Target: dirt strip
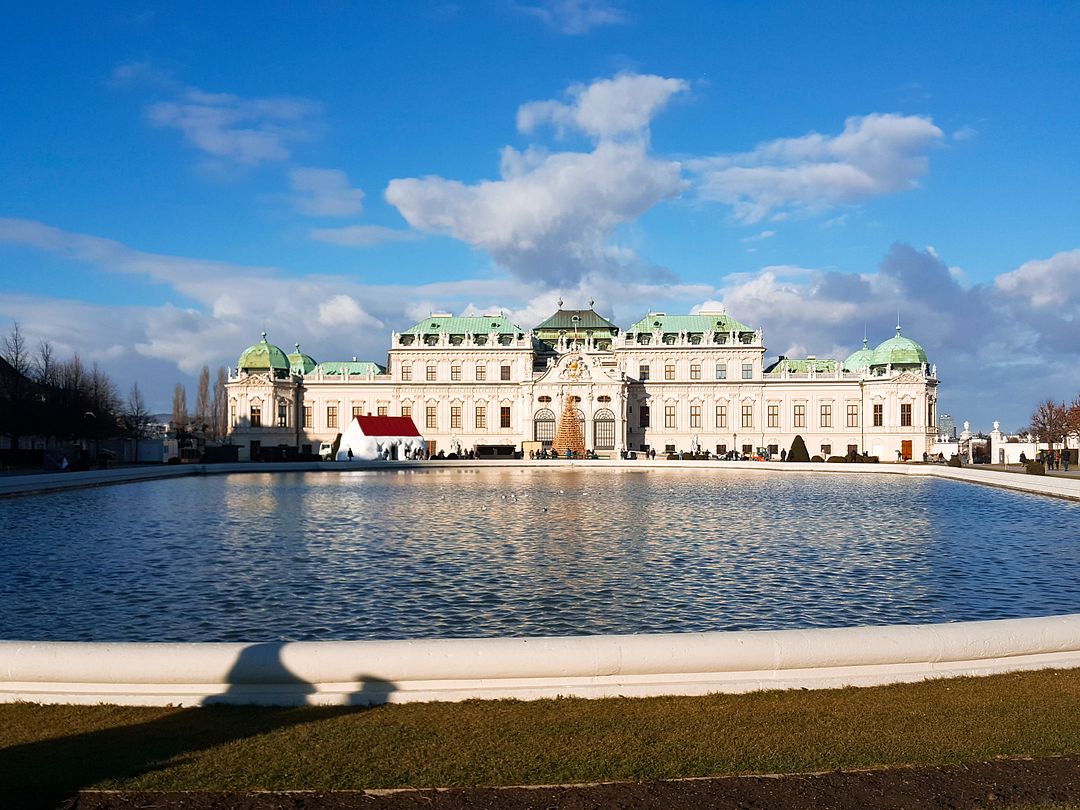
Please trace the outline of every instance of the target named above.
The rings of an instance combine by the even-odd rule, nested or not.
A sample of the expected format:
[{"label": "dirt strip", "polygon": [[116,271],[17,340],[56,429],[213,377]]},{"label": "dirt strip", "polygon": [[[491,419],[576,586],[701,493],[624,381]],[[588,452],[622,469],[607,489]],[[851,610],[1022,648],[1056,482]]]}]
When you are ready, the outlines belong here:
[{"label": "dirt strip", "polygon": [[898,810],[910,808],[939,808],[951,810],[1007,807],[1011,805],[1080,804],[1080,754],[1041,759],[1010,759],[971,764],[780,776],[753,776],[528,788],[465,788],[387,791],[313,791],[240,793],[216,792],[84,792],[70,796],[12,794],[0,795],[0,805],[6,808],[47,807],[98,810],[175,807],[190,810],[296,810],[366,808],[381,810],[428,810],[544,808],[563,810],[591,810],[601,808],[664,808],[668,810],[707,808],[790,808],[794,810]]}]

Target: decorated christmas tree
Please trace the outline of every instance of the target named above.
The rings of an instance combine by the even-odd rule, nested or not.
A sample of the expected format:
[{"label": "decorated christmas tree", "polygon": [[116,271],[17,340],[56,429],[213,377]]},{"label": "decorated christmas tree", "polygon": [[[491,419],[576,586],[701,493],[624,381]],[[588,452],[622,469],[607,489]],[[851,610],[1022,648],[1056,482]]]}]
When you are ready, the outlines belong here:
[{"label": "decorated christmas tree", "polygon": [[575,397],[569,393],[564,396],[564,407],[560,417],[555,437],[552,444],[552,449],[561,457],[565,457],[569,449],[573,457],[582,457],[585,453],[585,443],[575,405]]}]

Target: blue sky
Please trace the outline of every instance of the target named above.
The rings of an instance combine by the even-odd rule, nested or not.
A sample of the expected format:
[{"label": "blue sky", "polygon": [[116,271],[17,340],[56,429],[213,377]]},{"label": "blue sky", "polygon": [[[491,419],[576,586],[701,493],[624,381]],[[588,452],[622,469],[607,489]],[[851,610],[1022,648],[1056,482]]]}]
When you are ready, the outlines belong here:
[{"label": "blue sky", "polygon": [[942,377],[942,410],[987,429],[992,419],[1019,428],[1039,398],[1076,396],[1080,313],[1080,58],[1079,4],[950,4],[642,3],[594,0],[496,0],[475,3],[33,4],[7,13],[0,41],[0,322],[102,365],[126,393],[136,379],[154,407],[167,411],[174,381],[191,384],[202,365],[231,364],[262,329],[287,350],[297,341],[318,359],[365,358],[384,362],[390,334],[432,311],[506,310],[526,329],[551,313],[558,298],[582,307],[590,300],[625,327],[651,309],[687,312],[707,301],[722,301],[738,319],[763,327],[770,354],[841,356],[892,335],[898,310],[906,333],[923,344]]}]

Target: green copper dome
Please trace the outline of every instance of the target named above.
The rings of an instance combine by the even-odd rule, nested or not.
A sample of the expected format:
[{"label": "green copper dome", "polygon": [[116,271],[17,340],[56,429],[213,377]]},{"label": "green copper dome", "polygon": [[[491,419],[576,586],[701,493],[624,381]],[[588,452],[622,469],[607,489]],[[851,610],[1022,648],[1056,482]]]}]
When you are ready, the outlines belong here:
[{"label": "green copper dome", "polygon": [[242,370],[251,371],[269,371],[287,373],[290,368],[289,359],[281,349],[267,342],[265,332],[263,332],[261,341],[245,350],[241,355],[238,361],[237,367]]},{"label": "green copper dome", "polygon": [[896,329],[896,336],[883,342],[874,350],[871,366],[883,366],[890,365],[894,367],[913,366],[920,366],[928,362],[924,349],[916,342],[901,335],[899,324]]},{"label": "green copper dome", "polygon": [[860,372],[866,369],[873,363],[874,351],[869,349],[867,339],[864,337],[862,348],[852,353],[844,362],[843,366],[844,370],[851,372]]},{"label": "green copper dome", "polygon": [[295,343],[295,352],[288,355],[288,359],[291,373],[295,374],[304,375],[310,374],[313,369],[317,366],[317,362],[309,355],[301,353],[300,348],[300,343]]}]

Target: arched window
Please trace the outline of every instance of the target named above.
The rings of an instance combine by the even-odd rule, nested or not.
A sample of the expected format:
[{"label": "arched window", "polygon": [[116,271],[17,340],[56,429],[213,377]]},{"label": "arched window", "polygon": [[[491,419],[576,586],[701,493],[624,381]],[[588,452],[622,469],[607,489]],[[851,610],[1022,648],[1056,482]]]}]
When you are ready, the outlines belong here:
[{"label": "arched window", "polygon": [[610,410],[605,408],[597,411],[594,416],[594,448],[598,450],[615,450],[615,414]]},{"label": "arched window", "polygon": [[556,421],[554,412],[547,408],[542,408],[535,413],[534,418],[534,440],[542,443],[546,446],[550,446],[555,436],[556,426]]}]

